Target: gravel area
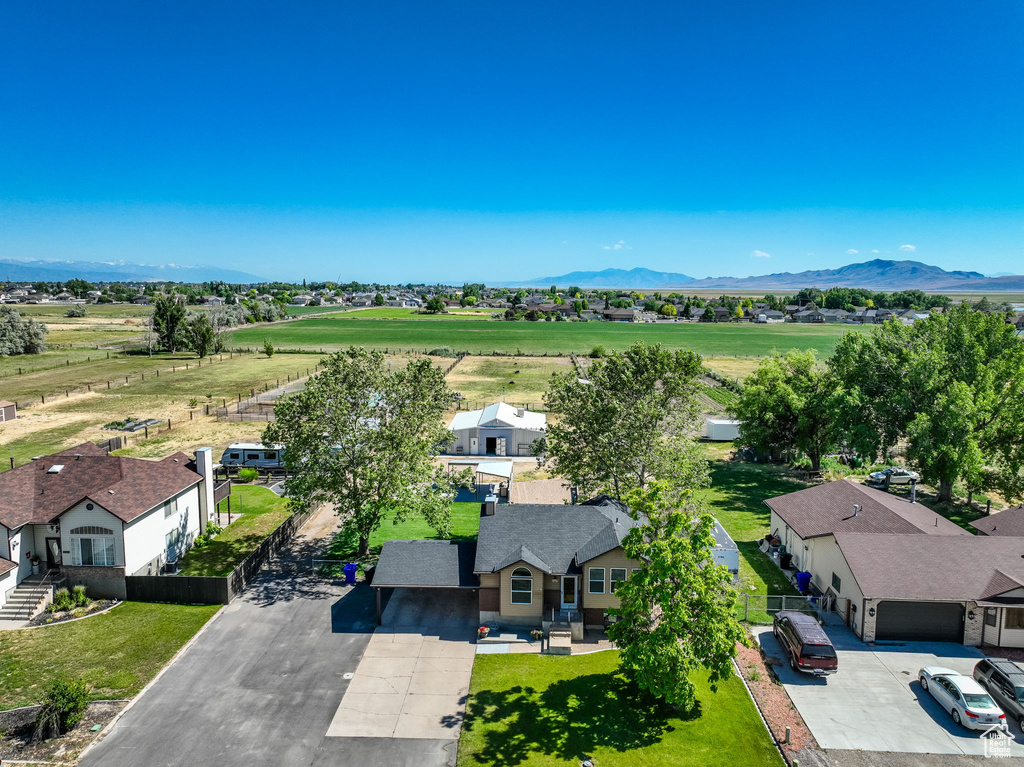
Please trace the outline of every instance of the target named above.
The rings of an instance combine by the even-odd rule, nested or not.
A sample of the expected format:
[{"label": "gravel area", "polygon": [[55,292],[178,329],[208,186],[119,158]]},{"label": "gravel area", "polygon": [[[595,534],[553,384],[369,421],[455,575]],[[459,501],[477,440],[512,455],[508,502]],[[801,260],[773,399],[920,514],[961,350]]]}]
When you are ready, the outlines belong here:
[{"label": "gravel area", "polygon": [[61,737],[43,741],[32,740],[35,710],[26,710],[25,721],[13,726],[0,736],[0,758],[15,763],[47,763],[74,764],[82,750],[100,734],[91,730],[96,725],[105,726],[127,705],[127,701],[101,701],[91,703],[81,722],[70,731]]},{"label": "gravel area", "polygon": [[511,490],[510,499],[511,503],[532,504],[557,504],[570,502],[571,494],[565,480],[561,478],[554,478],[545,480],[523,481],[514,481]]}]

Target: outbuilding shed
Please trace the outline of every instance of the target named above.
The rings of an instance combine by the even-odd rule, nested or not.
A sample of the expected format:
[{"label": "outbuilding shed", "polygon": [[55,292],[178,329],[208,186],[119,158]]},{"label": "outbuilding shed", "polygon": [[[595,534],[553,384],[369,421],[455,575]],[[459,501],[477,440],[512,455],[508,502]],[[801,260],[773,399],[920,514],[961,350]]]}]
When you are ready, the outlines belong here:
[{"label": "outbuilding shed", "polygon": [[495,403],[483,409],[457,413],[449,426],[456,438],[449,452],[463,455],[529,456],[536,441],[544,436],[546,429],[546,415],[514,407],[506,403]]}]

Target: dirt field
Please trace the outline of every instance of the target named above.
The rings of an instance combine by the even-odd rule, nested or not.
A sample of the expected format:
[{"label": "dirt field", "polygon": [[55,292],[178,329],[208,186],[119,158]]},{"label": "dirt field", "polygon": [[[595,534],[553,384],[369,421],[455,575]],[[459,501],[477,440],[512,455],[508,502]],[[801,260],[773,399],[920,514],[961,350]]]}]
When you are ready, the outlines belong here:
[{"label": "dirt field", "polygon": [[467,408],[478,408],[499,401],[540,406],[552,375],[570,370],[572,364],[570,358],[504,357],[481,357],[465,357],[447,377],[450,386],[465,397]]},{"label": "dirt field", "polygon": [[751,357],[747,358],[723,357],[706,357],[704,361],[706,367],[731,378],[737,378],[741,381],[755,369],[760,362],[760,358]]}]

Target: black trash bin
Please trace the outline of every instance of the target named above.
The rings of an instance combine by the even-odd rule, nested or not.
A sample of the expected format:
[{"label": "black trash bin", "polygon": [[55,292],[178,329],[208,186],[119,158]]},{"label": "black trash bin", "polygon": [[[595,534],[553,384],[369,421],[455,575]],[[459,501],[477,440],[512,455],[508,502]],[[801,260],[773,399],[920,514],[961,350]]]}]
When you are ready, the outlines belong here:
[{"label": "black trash bin", "polygon": [[792,565],[793,554],[786,552],[788,553],[782,553],[779,558],[781,569],[790,569]]},{"label": "black trash bin", "polygon": [[350,563],[345,563],[344,570],[345,580],[346,584],[355,584],[357,571],[358,567],[357,563]]}]

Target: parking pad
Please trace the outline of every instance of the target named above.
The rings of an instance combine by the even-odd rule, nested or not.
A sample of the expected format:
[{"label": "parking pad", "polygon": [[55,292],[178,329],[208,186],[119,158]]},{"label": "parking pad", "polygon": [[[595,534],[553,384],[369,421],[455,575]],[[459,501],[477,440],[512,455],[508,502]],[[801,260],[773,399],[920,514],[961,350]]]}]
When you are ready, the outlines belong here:
[{"label": "parking pad", "polygon": [[[919,669],[928,666],[942,666],[969,676],[983,653],[977,649],[949,643],[907,642],[900,645],[868,645],[861,642],[845,627],[826,627],[839,657],[839,671],[834,675],[816,678],[790,669],[769,627],[762,627],[756,636],[798,711],[822,748],[871,751],[966,755],[984,755],[984,743],[979,734],[954,723],[949,715],[929,693],[921,688],[918,679]],[[1024,735],[1012,722],[1010,732],[1016,740],[1011,744],[1012,756],[1024,756]]]},{"label": "parking pad", "polygon": [[465,633],[442,629],[432,633],[428,627],[418,632],[379,628],[370,640],[327,732],[327,737],[383,737],[387,738],[458,739],[465,710],[476,647]]}]

